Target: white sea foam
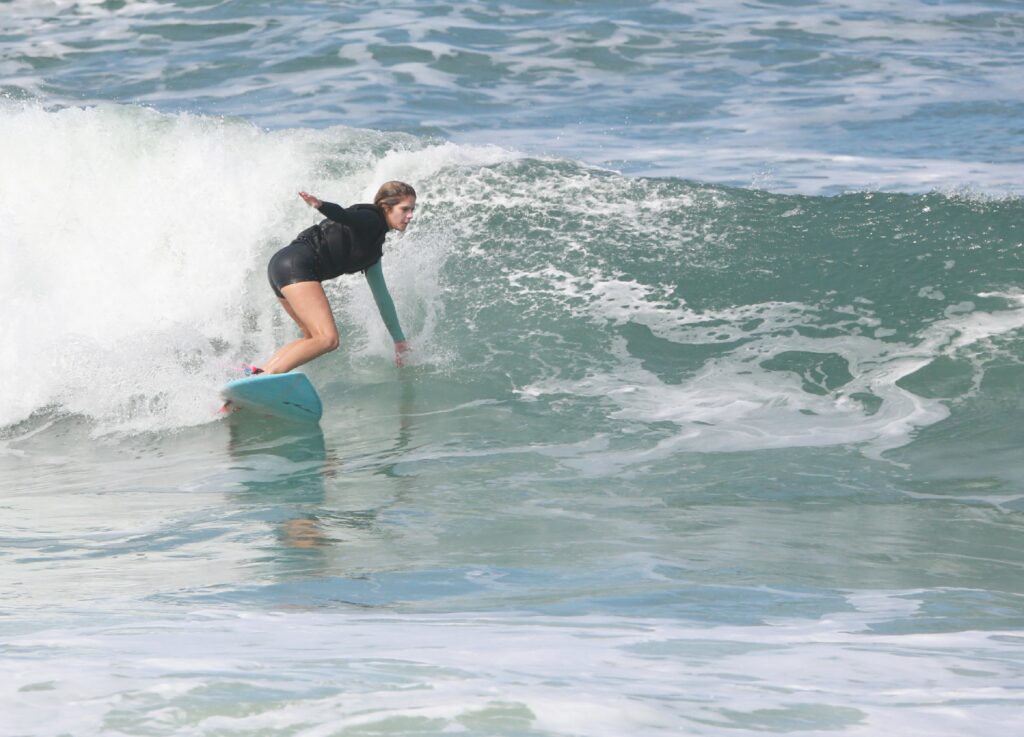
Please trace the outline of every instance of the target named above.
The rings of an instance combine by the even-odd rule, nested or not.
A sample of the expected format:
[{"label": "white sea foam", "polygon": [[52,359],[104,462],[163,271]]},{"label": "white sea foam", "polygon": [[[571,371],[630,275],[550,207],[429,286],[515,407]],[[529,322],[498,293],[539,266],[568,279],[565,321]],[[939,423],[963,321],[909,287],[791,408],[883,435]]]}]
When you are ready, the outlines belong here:
[{"label": "white sea foam", "polygon": [[127,729],[171,734],[265,733],[273,729],[323,736],[347,729],[401,729],[488,734],[538,730],[551,735],[698,735],[799,730],[806,734],[878,735],[880,731],[948,737],[1008,731],[1021,705],[1014,685],[1022,677],[1020,637],[1009,631],[890,635],[873,632],[870,625],[912,617],[920,591],[877,592],[850,595],[847,609],[815,619],[787,619],[759,625],[705,625],[670,620],[596,616],[355,614],[346,611],[260,613],[199,610],[179,620],[162,617],[93,626],[43,628],[7,639],[19,658],[0,660],[0,703],[11,733],[50,737],[70,732],[85,736],[104,733],[114,718]]},{"label": "white sea foam", "polygon": [[[866,306],[851,307],[852,329],[838,337],[808,337],[793,329],[817,323],[813,306],[791,303],[770,303],[703,312],[668,305],[656,297],[650,287],[622,279],[578,278],[565,273],[547,273],[548,282],[569,299],[583,305],[582,312],[595,322],[621,324],[628,322],[647,326],[656,337],[682,345],[726,346],[720,353],[678,384],[668,383],[632,355],[623,338],[613,338],[610,351],[619,360],[614,370],[591,372],[584,380],[544,379],[522,388],[523,397],[557,394],[607,399],[615,408],[609,416],[631,422],[673,422],[681,431],[646,451],[602,452],[567,462],[591,473],[602,474],[614,466],[665,458],[679,451],[735,451],[771,448],[860,444],[873,456],[908,443],[918,429],[941,421],[949,416],[948,401],[916,395],[898,383],[942,356],[970,356],[970,349],[1024,328],[1024,311],[1013,295],[1005,295],[1010,308],[991,312],[947,309],[947,317],[924,328],[913,343],[897,343],[868,335],[878,323]],[[839,388],[829,389],[819,377],[769,368],[769,360],[790,352],[839,357],[851,375]],[[985,373],[982,363],[975,360],[975,391]]]},{"label": "white sea foam", "polygon": [[[212,361],[211,340],[241,343],[247,279],[267,238],[280,231],[283,212],[294,184],[309,175],[293,142],[266,136],[254,128],[187,116],[168,118],[136,109],[69,109],[55,114],[30,106],[2,111],[0,143],[6,165],[0,183],[5,268],[0,276],[8,313],[20,319],[4,322],[3,372],[20,391],[4,395],[0,422],[7,424],[54,403],[87,415],[124,418],[159,406],[178,423],[196,414],[198,395],[219,373]],[[266,170],[279,172],[279,177],[265,177]]]},{"label": "white sea foam", "polygon": [[[429,146],[348,129],[267,133],[246,124],[187,115],[167,116],[136,108],[110,107],[49,112],[35,105],[8,105],[0,109],[0,217],[0,289],[7,318],[0,326],[0,369],[14,391],[0,396],[0,426],[9,425],[49,406],[91,417],[104,429],[158,429],[207,422],[216,408],[216,390],[237,364],[266,356],[289,329],[278,335],[279,308],[265,284],[266,258],[318,218],[295,196],[303,188],[343,202],[367,201],[383,179],[405,179],[424,184],[443,167],[499,161],[512,155],[496,147]],[[419,328],[429,330],[435,317],[416,303],[432,294],[438,266],[445,250],[438,246],[416,252],[414,235],[399,259],[390,259],[388,275],[400,287],[403,312],[420,314]],[[322,162],[348,140],[353,151],[336,157],[334,174]],[[368,310],[360,297],[359,315]]]}]

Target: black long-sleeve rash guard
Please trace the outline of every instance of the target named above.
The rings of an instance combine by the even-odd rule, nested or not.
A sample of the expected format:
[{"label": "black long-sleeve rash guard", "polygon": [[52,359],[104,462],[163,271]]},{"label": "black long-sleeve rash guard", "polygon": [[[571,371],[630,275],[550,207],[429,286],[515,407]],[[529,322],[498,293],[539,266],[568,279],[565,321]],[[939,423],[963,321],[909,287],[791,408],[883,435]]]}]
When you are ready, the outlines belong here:
[{"label": "black long-sleeve rash guard", "polygon": [[387,223],[381,210],[374,205],[354,205],[346,209],[334,203],[323,202],[317,210],[328,218],[319,225],[322,235],[320,257],[324,271],[341,268],[323,279],[333,278],[343,273],[365,272],[366,278],[382,318],[393,340],[397,343],[405,340],[391,296],[386,285],[380,263],[384,240],[388,231]]},{"label": "black long-sleeve rash guard", "polygon": [[319,224],[323,237],[322,246],[319,250],[322,270],[321,279],[330,279],[344,273],[354,273],[368,269],[381,259],[383,245],[388,229],[384,215],[380,208],[367,204],[358,204],[345,208],[331,202],[322,202],[317,210],[327,218]]}]

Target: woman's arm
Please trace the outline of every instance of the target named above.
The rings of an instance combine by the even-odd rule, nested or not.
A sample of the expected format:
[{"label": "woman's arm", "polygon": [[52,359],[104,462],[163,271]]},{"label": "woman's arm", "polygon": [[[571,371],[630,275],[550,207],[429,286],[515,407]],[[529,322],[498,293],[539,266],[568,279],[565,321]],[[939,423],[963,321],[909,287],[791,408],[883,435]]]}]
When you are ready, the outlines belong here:
[{"label": "woman's arm", "polygon": [[344,208],[337,204],[323,201],[318,198],[303,191],[299,191],[299,196],[309,205],[331,220],[343,224],[352,224],[350,219]]},{"label": "woman's arm", "polygon": [[383,321],[395,344],[396,365],[401,365],[401,354],[408,349],[405,338],[402,332],[394,304],[385,282],[380,260],[365,271],[366,278]]}]

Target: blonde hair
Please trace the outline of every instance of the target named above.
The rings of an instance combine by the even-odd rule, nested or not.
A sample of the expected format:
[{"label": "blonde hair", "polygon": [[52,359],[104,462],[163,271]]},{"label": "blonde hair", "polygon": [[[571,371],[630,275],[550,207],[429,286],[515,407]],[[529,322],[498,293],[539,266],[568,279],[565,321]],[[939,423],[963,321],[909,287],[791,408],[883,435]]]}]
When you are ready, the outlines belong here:
[{"label": "blonde hair", "polygon": [[400,181],[389,181],[381,185],[374,198],[373,204],[378,207],[393,207],[407,197],[416,197],[416,192],[412,186]]}]

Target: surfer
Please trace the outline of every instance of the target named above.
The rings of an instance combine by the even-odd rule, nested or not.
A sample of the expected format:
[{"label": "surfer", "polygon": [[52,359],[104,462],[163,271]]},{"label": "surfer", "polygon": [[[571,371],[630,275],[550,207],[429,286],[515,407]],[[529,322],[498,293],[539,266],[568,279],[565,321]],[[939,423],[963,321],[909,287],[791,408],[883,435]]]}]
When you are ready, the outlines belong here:
[{"label": "surfer", "polygon": [[268,276],[271,287],[284,309],[302,331],[302,337],[283,346],[260,368],[252,368],[253,373],[285,373],[339,347],[339,337],[333,314],[321,282],[348,273],[364,273],[384,323],[394,342],[396,365],[402,366],[402,356],[408,349],[380,264],[384,240],[390,230],[405,231],[414,214],[417,194],[411,185],[392,180],[380,186],[372,204],[357,204],[346,208],[320,199],[305,192],[298,195],[327,218],[300,233],[292,243],[277,252],[269,261]]}]

